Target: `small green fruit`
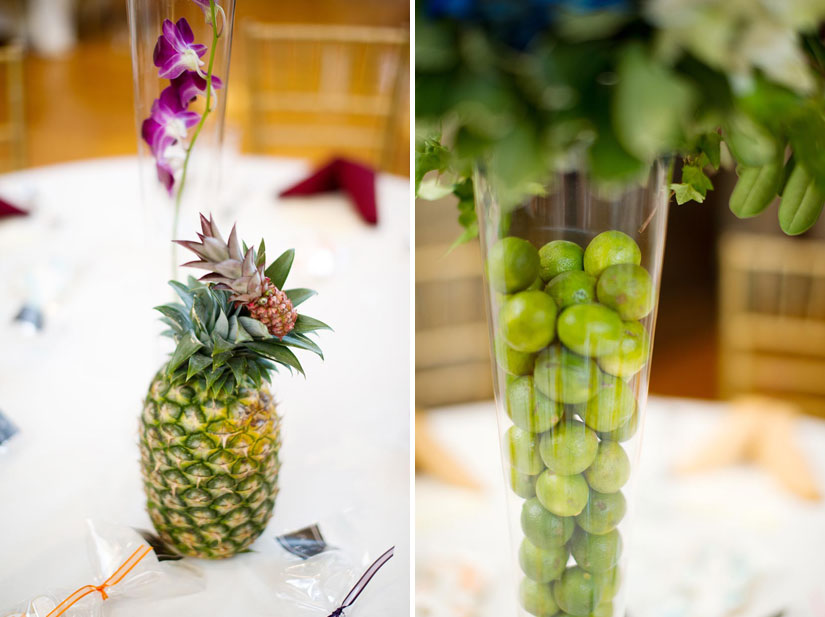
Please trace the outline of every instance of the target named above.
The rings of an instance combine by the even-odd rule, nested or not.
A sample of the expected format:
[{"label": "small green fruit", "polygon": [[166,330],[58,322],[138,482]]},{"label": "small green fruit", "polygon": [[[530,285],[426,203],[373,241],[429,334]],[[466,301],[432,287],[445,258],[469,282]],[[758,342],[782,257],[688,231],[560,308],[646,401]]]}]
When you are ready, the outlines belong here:
[{"label": "small green fruit", "polygon": [[558,605],[564,612],[574,616],[587,617],[594,611],[601,601],[602,591],[593,575],[578,567],[571,567],[564,572],[560,580],[553,584],[554,597]]},{"label": "small green fruit", "polygon": [[626,513],[626,501],[622,492],[610,493],[600,493],[591,489],[585,508],[576,516],[577,525],[589,533],[599,535],[608,533],[616,528]]},{"label": "small green fruit", "polygon": [[558,422],[564,412],[563,405],[556,403],[534,388],[533,377],[528,376],[508,378],[506,389],[506,408],[508,415],[516,426],[532,433],[541,433],[549,430]]},{"label": "small green fruit", "polygon": [[552,279],[547,285],[545,290],[554,300],[561,309],[574,304],[584,304],[596,302],[596,278],[582,271],[568,271],[560,274]]},{"label": "small green fruit", "polygon": [[506,431],[504,443],[507,444],[507,451],[508,459],[512,466],[523,473],[530,475],[535,475],[541,472],[544,468],[539,452],[538,441],[538,437],[530,432],[521,429],[513,425]]},{"label": "small green fruit", "polygon": [[628,481],[631,470],[630,460],[621,445],[615,441],[601,441],[598,447],[598,451],[591,465],[585,472],[585,476],[591,488],[602,493],[613,493],[619,491]]},{"label": "small green fruit", "polygon": [[524,499],[530,499],[535,497],[535,486],[538,476],[525,474],[510,466],[508,476],[511,488],[515,494]]},{"label": "small green fruit", "polygon": [[641,261],[641,252],[636,242],[628,235],[616,230],[610,230],[597,235],[589,244],[584,252],[583,265],[585,271],[593,276],[597,277],[609,266],[619,264],[632,264],[639,265]]},{"label": "small green fruit", "polygon": [[648,315],[653,308],[655,299],[652,279],[649,273],[640,266],[632,264],[621,264],[610,266],[604,270],[598,280],[596,294],[600,303],[616,311],[623,321],[641,319]]},{"label": "small green fruit", "polygon": [[599,380],[599,372],[595,362],[591,359],[578,355],[559,345],[554,345],[540,353],[536,358],[534,374],[535,387],[552,400],[568,404],[584,403],[589,400],[595,391]]},{"label": "small green fruit", "polygon": [[599,356],[615,353],[619,347],[623,329],[622,321],[616,312],[604,306],[597,304],[575,304],[564,309],[558,319],[558,336],[562,343],[572,351],[585,356]]},{"label": "small green fruit", "polygon": [[637,373],[646,365],[650,352],[650,338],[644,326],[639,321],[625,321],[619,347],[615,353],[599,357],[597,361],[600,368],[605,372],[620,378],[626,379]]},{"label": "small green fruit", "polygon": [[581,473],[591,465],[595,459],[599,445],[598,439],[595,432],[586,427],[584,423],[576,421],[565,421],[543,435],[540,441],[540,453],[547,468],[554,473],[564,475],[571,475]]},{"label": "small green fruit", "polygon": [[584,422],[595,431],[608,432],[617,429],[630,419],[636,410],[636,400],[632,388],[620,379],[606,374],[602,374],[596,395],[588,402],[584,412]]},{"label": "small green fruit", "polygon": [[629,420],[613,431],[597,431],[598,436],[603,440],[609,440],[617,442],[624,442],[629,440],[637,433],[639,422],[639,415],[638,410],[634,413],[633,413]]},{"label": "small green fruit", "polygon": [[557,313],[557,307],[551,297],[540,291],[523,291],[514,295],[507,300],[500,310],[499,317],[501,332],[504,339],[515,350],[527,353],[537,352],[551,343],[555,335],[555,324]]},{"label": "small green fruit", "polygon": [[552,513],[564,517],[575,516],[583,511],[587,503],[588,497],[588,489],[587,482],[581,474],[573,475],[558,475],[548,471],[544,471],[537,480],[536,489],[537,497],[543,507]]},{"label": "small green fruit", "polygon": [[566,544],[574,532],[575,523],[573,518],[559,516],[547,510],[537,498],[530,498],[522,505],[521,520],[522,530],[527,538],[534,544],[540,548],[549,549]]},{"label": "small green fruit", "polygon": [[618,531],[614,529],[606,534],[600,535],[590,534],[577,527],[570,544],[571,551],[578,565],[583,569],[592,573],[599,573],[608,571],[617,564],[622,552],[622,539]]},{"label": "small green fruit", "polygon": [[531,579],[540,583],[547,583],[560,577],[565,568],[569,555],[568,549],[563,545],[547,549],[540,548],[531,543],[528,539],[524,539],[519,550],[519,562],[524,573]]},{"label": "small green fruit", "polygon": [[538,583],[528,578],[521,580],[519,591],[520,601],[523,608],[529,613],[538,617],[552,617],[557,614],[558,608],[552,593],[552,588],[549,584]]},{"label": "small green fruit", "polygon": [[582,270],[583,268],[583,250],[577,243],[561,240],[555,240],[544,245],[538,252],[540,261],[539,272],[541,277],[545,282],[549,282],[555,277],[564,272]]},{"label": "small green fruit", "polygon": [[538,252],[532,244],[526,240],[515,237],[505,237],[496,242],[489,250],[487,261],[487,270],[490,282],[493,288],[502,293],[512,293],[523,290],[532,285],[538,276],[539,264]]}]

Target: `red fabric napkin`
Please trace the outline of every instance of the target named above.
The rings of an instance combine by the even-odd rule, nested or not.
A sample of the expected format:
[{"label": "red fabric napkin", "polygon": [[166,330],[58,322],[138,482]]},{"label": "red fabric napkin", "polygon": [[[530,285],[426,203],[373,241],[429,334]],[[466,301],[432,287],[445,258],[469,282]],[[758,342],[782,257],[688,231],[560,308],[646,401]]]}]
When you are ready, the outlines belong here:
[{"label": "red fabric napkin", "polygon": [[28,212],[25,211],[0,198],[0,219],[5,217],[12,216],[27,216]]},{"label": "red fabric napkin", "polygon": [[364,165],[348,159],[336,158],[318,169],[305,179],[280,193],[281,197],[303,196],[332,191],[341,190],[348,194],[363,219],[371,225],[376,225],[378,220],[375,191],[375,172],[370,168]]}]

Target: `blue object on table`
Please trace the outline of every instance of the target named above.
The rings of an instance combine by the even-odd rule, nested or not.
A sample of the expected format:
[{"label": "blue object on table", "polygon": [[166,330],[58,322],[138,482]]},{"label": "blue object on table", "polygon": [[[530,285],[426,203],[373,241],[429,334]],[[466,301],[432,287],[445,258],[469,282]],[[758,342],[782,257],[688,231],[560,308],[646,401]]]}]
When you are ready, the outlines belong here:
[{"label": "blue object on table", "polygon": [[6,442],[14,435],[18,432],[17,428],[0,410],[0,446]]},{"label": "blue object on table", "polygon": [[42,330],[44,325],[44,320],[42,311],[37,307],[30,304],[25,304],[14,318],[14,321],[26,324],[31,324],[37,332],[38,331]]}]

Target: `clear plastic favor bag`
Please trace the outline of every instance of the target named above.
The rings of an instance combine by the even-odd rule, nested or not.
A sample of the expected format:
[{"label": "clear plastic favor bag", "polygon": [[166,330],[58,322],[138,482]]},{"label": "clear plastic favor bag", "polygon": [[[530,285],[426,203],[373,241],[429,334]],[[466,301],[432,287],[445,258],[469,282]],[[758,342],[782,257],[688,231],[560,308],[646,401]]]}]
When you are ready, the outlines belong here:
[{"label": "clear plastic favor bag", "polygon": [[132,599],[161,598],[191,594],[202,589],[201,575],[196,569],[187,564],[160,562],[152,546],[133,529],[99,522],[88,521],[89,531],[88,543],[95,579],[88,584],[74,590],[60,589],[50,590],[8,610],[0,612],[1,617],[101,617],[109,613],[109,608],[121,601]]},{"label": "clear plastic favor bag", "polygon": [[323,617],[353,614],[355,601],[374,575],[392,555],[392,549],[382,554],[371,549],[358,529],[357,517],[351,510],[340,515],[275,538],[276,547],[256,555],[250,559],[262,597],[266,594],[273,595],[282,601],[277,605],[290,607],[290,617]]}]

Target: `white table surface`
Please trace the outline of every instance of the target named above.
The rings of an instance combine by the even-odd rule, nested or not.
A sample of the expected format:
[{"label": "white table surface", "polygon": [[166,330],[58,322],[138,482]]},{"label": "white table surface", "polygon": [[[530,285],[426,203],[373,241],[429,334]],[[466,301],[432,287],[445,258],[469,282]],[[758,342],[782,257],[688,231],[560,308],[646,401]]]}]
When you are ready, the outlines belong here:
[{"label": "white table surface", "polygon": [[[156,284],[168,279],[168,253],[155,260],[142,255],[158,238],[147,238],[142,226],[136,158],[122,157],[33,169],[0,177],[0,195],[33,209],[32,217],[0,220],[0,408],[22,431],[0,455],[0,608],[50,588],[71,588],[91,582],[84,523],[86,517],[149,529],[138,465],[137,420],[146,386],[169,348],[155,337],[160,328],[153,306],[172,299]],[[353,616],[398,617],[409,611],[409,251],[409,180],[382,174],[377,183],[380,225],[372,228],[363,223],[345,197],[337,194],[277,201],[277,191],[301,179],[309,170],[301,161],[243,156],[225,171],[224,202],[234,204],[241,237],[253,242],[265,236],[270,260],[286,247],[297,249],[290,285],[315,288],[320,294],[302,306],[302,311],[330,323],[336,331],[320,335],[326,362],[308,354],[301,356],[308,378],[275,375],[273,385],[284,418],[281,487],[272,522],[254,549],[259,552],[220,562],[196,562],[203,573],[206,590],[196,595],[151,604],[151,615],[299,615],[268,592],[264,564],[274,536],[354,507],[374,557],[393,544],[397,555],[382,570],[359,601]],[[46,330],[30,337],[10,324],[24,297],[51,278],[70,282],[57,298],[48,298]],[[146,609],[108,603],[114,615],[143,615]],[[216,219],[227,234],[231,224],[220,207]],[[183,237],[194,237],[195,229],[181,228]]]},{"label": "white table surface", "polygon": [[[784,610],[784,617],[825,617],[825,502],[805,502],[782,491],[768,475],[754,466],[739,466],[687,477],[673,475],[673,464],[702,444],[720,418],[721,403],[650,397],[636,488],[634,533],[626,550],[629,557],[628,588],[628,615],[635,617],[772,617]],[[416,561],[417,583],[447,563],[473,567],[481,580],[478,607],[468,617],[515,617],[514,594],[505,582],[510,580],[504,480],[501,469],[494,405],[490,402],[439,409],[430,414],[432,432],[484,486],[480,492],[449,487],[423,475],[416,478]],[[825,422],[805,417],[795,431],[802,450],[814,470],[821,488],[825,488]],[[417,600],[420,615],[457,615],[430,610],[431,600]]]}]

